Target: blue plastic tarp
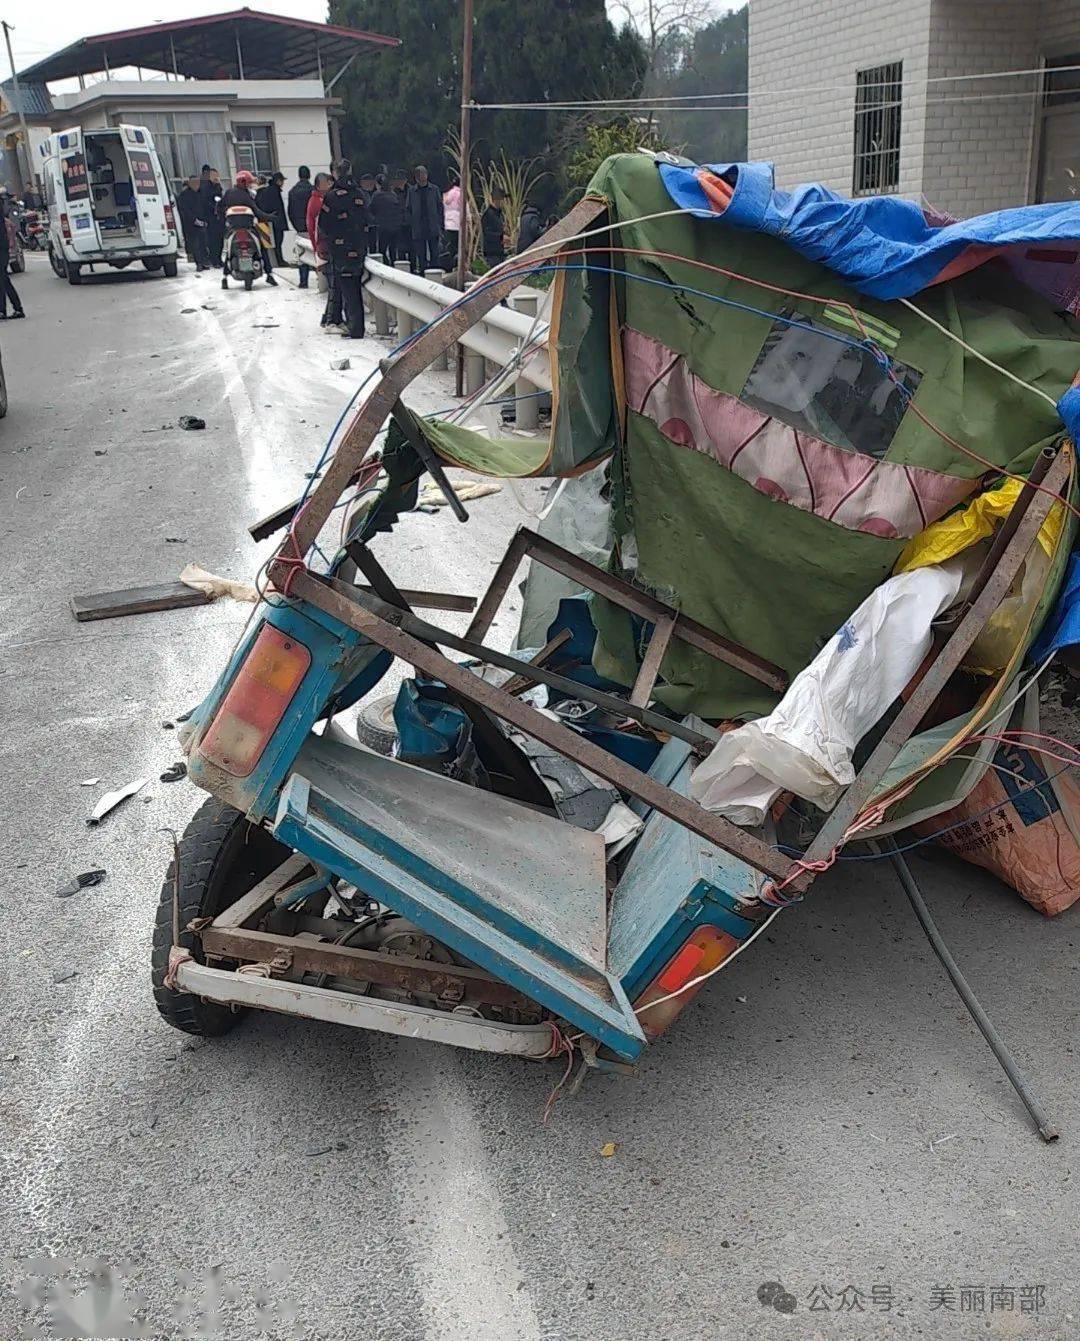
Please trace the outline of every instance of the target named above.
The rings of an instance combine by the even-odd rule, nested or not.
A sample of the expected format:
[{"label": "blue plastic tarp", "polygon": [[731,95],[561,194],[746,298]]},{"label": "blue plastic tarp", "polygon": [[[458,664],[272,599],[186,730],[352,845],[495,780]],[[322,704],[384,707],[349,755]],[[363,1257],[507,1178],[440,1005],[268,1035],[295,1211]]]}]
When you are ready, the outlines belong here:
[{"label": "blue plastic tarp", "polygon": [[1080,644],[1080,554],[1073,553],[1070,557],[1065,576],[1054,608],[1045,623],[1038,639],[1030,650],[1029,660],[1040,665],[1051,655],[1071,645]]}]

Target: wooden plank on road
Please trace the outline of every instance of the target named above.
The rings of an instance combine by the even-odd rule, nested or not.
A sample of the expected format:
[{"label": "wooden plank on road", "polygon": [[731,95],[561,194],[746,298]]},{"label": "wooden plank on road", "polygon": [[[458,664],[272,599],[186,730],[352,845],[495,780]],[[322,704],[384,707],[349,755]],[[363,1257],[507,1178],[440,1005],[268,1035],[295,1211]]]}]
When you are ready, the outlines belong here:
[{"label": "wooden plank on road", "polygon": [[166,583],[95,594],[71,597],[70,604],[76,620],[82,622],[208,604],[212,598],[205,593],[180,582]]}]

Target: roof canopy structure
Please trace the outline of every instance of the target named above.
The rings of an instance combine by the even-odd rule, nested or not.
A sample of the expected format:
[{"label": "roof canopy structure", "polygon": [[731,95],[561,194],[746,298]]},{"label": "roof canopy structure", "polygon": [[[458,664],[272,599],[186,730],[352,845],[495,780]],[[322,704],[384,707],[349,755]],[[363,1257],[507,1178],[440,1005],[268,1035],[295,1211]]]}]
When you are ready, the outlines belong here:
[{"label": "roof canopy structure", "polygon": [[399,38],[251,10],[247,7],[221,14],[152,25],[83,38],[19,73],[20,83],[43,83],[127,67],[158,70],[198,79],[280,79],[314,77],[332,78],[343,65],[362,53],[400,46]]}]

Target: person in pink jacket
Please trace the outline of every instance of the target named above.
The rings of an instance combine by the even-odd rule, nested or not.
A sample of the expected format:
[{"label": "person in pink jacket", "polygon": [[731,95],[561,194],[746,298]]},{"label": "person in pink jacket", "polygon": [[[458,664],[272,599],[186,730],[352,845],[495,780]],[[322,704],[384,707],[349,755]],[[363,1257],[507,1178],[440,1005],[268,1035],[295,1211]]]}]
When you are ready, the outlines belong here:
[{"label": "person in pink jacket", "polygon": [[441,257],[444,269],[451,270],[456,268],[458,253],[462,208],[462,189],[455,175],[451,174],[451,183],[443,195],[444,221],[443,243]]}]

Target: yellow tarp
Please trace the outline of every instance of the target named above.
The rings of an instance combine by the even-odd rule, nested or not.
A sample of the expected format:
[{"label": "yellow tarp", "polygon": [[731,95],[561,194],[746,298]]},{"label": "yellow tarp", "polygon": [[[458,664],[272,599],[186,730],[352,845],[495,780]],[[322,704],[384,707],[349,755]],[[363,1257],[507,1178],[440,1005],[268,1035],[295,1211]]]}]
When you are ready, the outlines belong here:
[{"label": "yellow tarp", "polygon": [[[1008,477],[1000,486],[979,495],[963,510],[949,515],[932,524],[912,539],[900,555],[894,568],[895,573],[943,562],[982,540],[990,538],[996,528],[1007,516],[1020,495],[1022,481]],[[1066,515],[1064,506],[1059,503],[1052,507],[1038,535],[1039,542],[1048,557],[1054,555]]]}]

